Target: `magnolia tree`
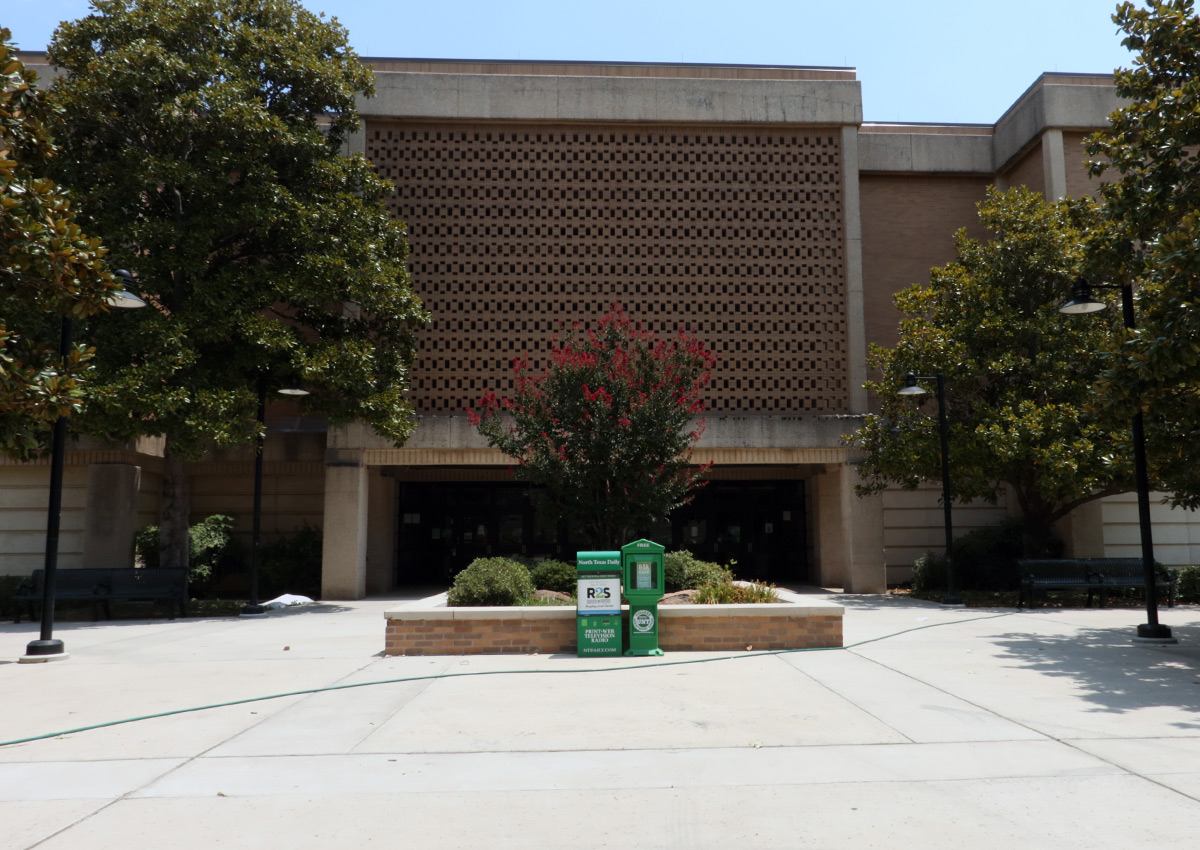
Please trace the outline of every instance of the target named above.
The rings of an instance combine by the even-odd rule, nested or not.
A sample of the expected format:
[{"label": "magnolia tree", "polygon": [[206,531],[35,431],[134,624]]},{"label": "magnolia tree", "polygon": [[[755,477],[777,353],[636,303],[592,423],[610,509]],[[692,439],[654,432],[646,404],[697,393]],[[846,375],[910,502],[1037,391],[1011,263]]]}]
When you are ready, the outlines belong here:
[{"label": "magnolia tree", "polygon": [[917,407],[909,397],[898,395],[908,373],[945,376],[949,429],[949,456],[953,499],[995,501],[998,490],[1007,484],[1026,523],[1026,549],[1032,554],[1044,548],[1052,525],[1082,503],[1132,488],[1128,420],[1103,403],[1092,387],[1105,366],[1104,348],[1121,320],[1113,311],[1083,322],[1059,314],[1057,307],[1069,293],[1072,279],[1090,270],[1089,237],[1096,229],[1098,212],[1090,200],[1046,202],[1040,194],[1019,187],[1003,193],[992,190],[979,206],[979,216],[993,237],[987,241],[974,240],[961,231],[955,237],[957,260],[933,270],[929,281],[901,291],[895,301],[903,315],[896,348],[872,347],[871,362],[881,377],[866,386],[877,395],[880,412],[869,416],[852,440],[864,449],[862,494],[879,492],[892,484],[911,489],[942,474],[936,404]]},{"label": "magnolia tree", "polygon": [[111,245],[113,261],[138,273],[137,290],[151,306],[118,323],[99,316],[81,330],[97,344],[96,373],[80,425],[95,434],[122,440],[150,434],[165,437],[161,534],[164,566],[187,566],[188,483],[185,465],[212,447],[251,442],[262,425],[256,421],[257,394],[293,382],[310,391],[301,406],[335,425],[358,419],[398,445],[415,427],[407,391],[416,331],[428,318],[408,282],[404,226],[390,218],[384,202],[393,187],[377,177],[362,156],[343,156],[345,140],[360,127],[356,98],[373,93],[373,73],[349,47],[346,30],[305,10],[296,0],[94,0],[93,14],[58,28],[47,56],[62,72],[50,94],[63,111],[53,127],[62,150],[55,173],[77,199],[85,225]]},{"label": "magnolia tree", "polygon": [[594,546],[619,546],[636,532],[666,518],[673,509],[688,502],[707,466],[691,464],[691,448],[703,432],[703,421],[692,424],[704,408],[702,394],[710,378],[715,356],[699,341],[681,330],[673,340],[662,340],[633,323],[618,304],[592,328],[577,324],[552,342],[549,367],[536,374],[527,359],[515,359],[516,395],[509,400],[488,392],[467,415],[489,444],[517,460],[516,477],[535,486],[532,492],[538,511],[549,521],[565,520]]},{"label": "magnolia tree", "polygon": [[27,460],[45,450],[54,420],[74,414],[83,402],[85,382],[90,375],[94,348],[73,344],[65,353],[59,350],[61,319],[77,319],[104,310],[106,297],[119,288],[106,269],[100,240],[87,236],[77,224],[68,194],[45,174],[48,164],[57,152],[48,128],[48,119],[56,112],[36,86],[35,75],[17,58],[7,29],[0,29],[0,453]]},{"label": "magnolia tree", "polygon": [[1200,202],[1200,19],[1191,0],[1151,0],[1142,8],[1123,2],[1112,19],[1127,33],[1122,44],[1136,52],[1132,68],[1115,72],[1116,90],[1126,103],[1110,116],[1111,128],[1093,137],[1088,151],[1097,156],[1092,171],[1108,180],[1102,186],[1106,217],[1111,227],[1095,250],[1117,259],[1116,268],[1098,283],[1133,285],[1136,295],[1136,329],[1114,335],[1106,376],[1111,404],[1127,419],[1143,410],[1151,458],[1158,460],[1162,487],[1173,493],[1174,503],[1200,509],[1200,342]]}]

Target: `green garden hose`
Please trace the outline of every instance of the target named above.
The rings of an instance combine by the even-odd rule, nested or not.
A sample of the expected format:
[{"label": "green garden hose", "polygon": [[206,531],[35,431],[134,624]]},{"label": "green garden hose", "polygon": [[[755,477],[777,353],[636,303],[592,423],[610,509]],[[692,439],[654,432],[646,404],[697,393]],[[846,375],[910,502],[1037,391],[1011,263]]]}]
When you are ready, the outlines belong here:
[{"label": "green garden hose", "polygon": [[200,711],[296,696],[302,696],[347,689],[450,678],[502,675],[544,675],[586,673],[613,673],[639,669],[667,667],[807,652],[844,651],[921,630],[969,622],[1012,616],[1016,611],[919,626],[838,647],[820,647],[749,652],[700,658],[661,661],[600,668],[570,668],[546,670],[505,670],[449,672],[347,684],[338,684],[165,711],[158,713],[121,719],[0,742],[0,748],[141,721]]}]

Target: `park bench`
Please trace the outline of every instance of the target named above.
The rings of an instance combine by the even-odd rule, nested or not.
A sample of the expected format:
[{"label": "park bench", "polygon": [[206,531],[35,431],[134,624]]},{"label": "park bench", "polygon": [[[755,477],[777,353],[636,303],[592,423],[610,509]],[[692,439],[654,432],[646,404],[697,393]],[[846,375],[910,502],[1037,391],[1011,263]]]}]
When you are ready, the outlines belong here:
[{"label": "park bench", "polygon": [[[1113,588],[1126,588],[1145,589],[1145,575],[1143,561],[1139,558],[1121,558],[1117,559],[1092,559],[1100,579],[1102,605],[1106,603],[1107,590]],[[1168,607],[1174,607],[1175,577],[1163,574],[1161,567],[1157,564],[1158,571],[1156,575],[1156,586],[1159,592],[1165,591]]]},{"label": "park bench", "polygon": [[[55,580],[55,601],[90,601],[93,605],[93,618],[98,620],[98,608],[102,603],[107,618],[111,619],[110,602],[114,600],[164,602],[168,603],[168,617],[174,619],[177,606],[180,616],[186,616],[186,570],[165,568],[82,568],[57,570]],[[31,620],[38,619],[44,591],[44,570],[38,569],[18,587],[13,597],[15,612],[14,622],[21,622],[21,604],[28,605]]]},{"label": "park bench", "polygon": [[[1083,558],[1079,559],[1022,559],[1018,561],[1020,580],[1018,608],[1027,600],[1030,608],[1034,607],[1034,598],[1037,590],[1085,590],[1089,593],[1087,603],[1089,607],[1095,594],[1100,593],[1100,607],[1107,605],[1107,591],[1114,588],[1133,588],[1144,587],[1143,561],[1136,558]],[[1156,587],[1167,589],[1169,604],[1173,605],[1175,579],[1159,576]]]}]

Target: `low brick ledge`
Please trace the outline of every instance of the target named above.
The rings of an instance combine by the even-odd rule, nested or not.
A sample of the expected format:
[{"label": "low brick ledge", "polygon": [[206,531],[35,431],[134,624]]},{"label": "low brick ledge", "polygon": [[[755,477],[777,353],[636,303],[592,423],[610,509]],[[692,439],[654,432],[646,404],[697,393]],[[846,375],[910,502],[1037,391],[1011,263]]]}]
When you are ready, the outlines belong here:
[{"label": "low brick ledge", "polygon": [[[443,594],[415,604],[386,610],[385,655],[435,655],[576,653],[575,607],[446,607]],[[718,651],[795,649],[842,646],[844,606],[783,591],[780,596],[792,602],[743,605],[671,605],[659,607],[660,630],[659,643],[663,651]]]}]

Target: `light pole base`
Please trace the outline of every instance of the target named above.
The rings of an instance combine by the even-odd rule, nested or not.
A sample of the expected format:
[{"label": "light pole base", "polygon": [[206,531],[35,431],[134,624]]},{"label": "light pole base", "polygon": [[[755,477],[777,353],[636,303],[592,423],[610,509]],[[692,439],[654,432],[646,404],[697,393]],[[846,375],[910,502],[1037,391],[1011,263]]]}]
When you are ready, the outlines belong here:
[{"label": "light pole base", "polygon": [[27,646],[25,655],[18,659],[19,663],[41,663],[69,658],[62,640],[54,639],[31,641]]},{"label": "light pole base", "polygon": [[1148,623],[1138,625],[1136,635],[1133,639],[1135,643],[1166,644],[1175,644],[1179,641],[1173,636],[1170,628],[1162,624],[1152,624]]},{"label": "light pole base", "polygon": [[944,595],[941,601],[941,605],[944,607],[966,607],[963,599],[958,593]]},{"label": "light pole base", "polygon": [[240,614],[241,617],[263,617],[267,616],[267,611],[262,605],[256,604],[247,604],[242,610]]}]

